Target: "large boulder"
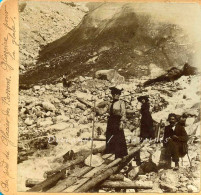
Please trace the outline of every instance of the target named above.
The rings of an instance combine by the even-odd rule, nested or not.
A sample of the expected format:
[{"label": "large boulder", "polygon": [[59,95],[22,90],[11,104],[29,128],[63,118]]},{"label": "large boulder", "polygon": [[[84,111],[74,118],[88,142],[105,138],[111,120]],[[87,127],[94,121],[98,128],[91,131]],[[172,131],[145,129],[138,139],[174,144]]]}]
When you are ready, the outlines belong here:
[{"label": "large boulder", "polygon": [[95,73],[96,78],[99,79],[103,80],[107,80],[113,83],[120,84],[120,83],[124,83],[125,79],[124,77],[120,75],[117,71],[113,69],[108,69],[110,70],[100,70]]},{"label": "large boulder", "polygon": [[166,72],[161,68],[159,67],[155,64],[151,63],[149,66],[150,74],[150,78],[153,79],[159,76],[160,76]]},{"label": "large boulder", "polygon": [[160,177],[160,185],[161,189],[162,189],[166,192],[175,192],[177,191],[177,187],[179,183],[179,177],[178,173],[171,169],[167,169],[169,170],[164,170],[161,172],[159,173],[161,174]]},{"label": "large boulder", "polygon": [[[85,165],[95,167],[101,166],[99,165],[103,164],[104,161],[100,156],[96,155],[92,155],[92,158],[91,157],[91,155],[89,156],[85,159]],[[90,161],[91,159],[91,164],[90,165]]]}]

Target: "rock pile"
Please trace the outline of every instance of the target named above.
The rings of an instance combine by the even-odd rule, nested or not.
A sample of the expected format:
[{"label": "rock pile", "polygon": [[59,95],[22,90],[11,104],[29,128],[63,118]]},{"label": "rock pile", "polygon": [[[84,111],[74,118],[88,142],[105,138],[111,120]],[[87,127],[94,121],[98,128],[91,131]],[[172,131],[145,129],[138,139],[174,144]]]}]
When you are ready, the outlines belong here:
[{"label": "rock pile", "polygon": [[[43,85],[37,85],[27,90],[20,90],[19,111],[19,141],[25,140],[24,141],[46,136],[54,135],[57,131],[61,131],[69,128],[73,128],[82,125],[87,126],[83,129],[77,129],[76,133],[77,137],[90,137],[90,130],[93,118],[92,108],[95,100],[97,104],[103,101],[109,101],[111,97],[109,87],[112,84],[107,80],[93,79],[90,77],[84,77],[80,76],[72,81],[73,83],[70,87],[66,88],[63,87],[62,83]],[[121,98],[126,101],[127,114],[128,118],[127,123],[127,135],[138,129],[140,120],[139,107],[135,106],[138,104],[135,91],[131,94],[132,88],[125,88]],[[150,103],[152,107],[152,112],[158,112],[168,105],[164,98],[159,96],[161,94],[155,95],[150,95]],[[100,124],[96,128],[96,136],[99,137],[104,134],[108,114],[107,113],[96,117],[96,123]],[[29,149],[37,149],[35,142],[28,142],[33,144]],[[48,143],[45,143],[44,148],[48,148]],[[44,149],[41,143],[40,149]],[[40,142],[44,141],[42,138]]]},{"label": "rock pile", "polygon": [[[110,100],[110,93],[109,86],[112,84],[107,80],[93,79],[90,77],[84,77],[80,76],[72,80],[72,85],[65,89],[61,82],[54,84],[33,86],[32,88],[20,91],[19,106],[19,133],[18,156],[18,163],[30,159],[33,155],[39,157],[51,155],[56,159],[57,166],[62,163],[64,158],[69,160],[68,150],[73,154],[82,149],[90,150],[90,142],[86,141],[82,142],[82,138],[90,138],[91,136],[93,115],[92,108],[94,104],[94,100],[96,100],[96,105],[104,101]],[[126,179],[131,181],[136,180],[140,183],[154,181],[152,190],[141,191],[144,192],[196,192],[199,188],[199,181],[200,177],[198,173],[200,160],[199,153],[200,139],[199,124],[200,126],[199,114],[199,110],[196,97],[199,96],[198,87],[192,88],[197,82],[195,77],[189,78],[185,76],[175,82],[156,84],[146,88],[137,88],[138,82],[126,81],[122,86],[124,90],[121,97],[126,102],[127,114],[127,124],[124,130],[127,142],[139,135],[140,113],[139,114],[140,105],[137,100],[137,97],[143,94],[149,94],[152,114],[154,119],[158,122],[162,119],[165,123],[168,114],[171,112],[179,113],[181,109],[178,105],[177,99],[183,104],[182,110],[188,109],[189,110],[186,130],[190,136],[189,145],[189,155],[193,166],[189,168],[189,162],[186,155],[183,159],[183,166],[181,163],[181,168],[173,180],[176,181],[172,186],[169,175],[176,175],[170,170],[165,170],[160,166],[161,154],[161,144],[150,145],[149,142],[140,154],[142,162],[141,166],[137,166],[135,161],[122,171]],[[105,138],[105,134],[107,118],[108,114],[104,114],[95,118],[95,138]],[[65,137],[70,141],[77,141],[72,144],[60,144],[59,141],[65,142]],[[190,86],[192,91],[192,95],[186,94],[185,90],[189,91],[188,86]],[[94,161],[95,166],[100,163],[97,156]],[[182,103],[180,97],[186,96]],[[163,127],[160,134],[163,135]],[[97,146],[97,141],[93,144]],[[55,161],[50,162],[55,164]],[[51,143],[49,141],[51,136]],[[80,141],[77,142],[78,137]],[[85,162],[88,163],[89,159]],[[56,155],[58,151],[61,151]]]}]

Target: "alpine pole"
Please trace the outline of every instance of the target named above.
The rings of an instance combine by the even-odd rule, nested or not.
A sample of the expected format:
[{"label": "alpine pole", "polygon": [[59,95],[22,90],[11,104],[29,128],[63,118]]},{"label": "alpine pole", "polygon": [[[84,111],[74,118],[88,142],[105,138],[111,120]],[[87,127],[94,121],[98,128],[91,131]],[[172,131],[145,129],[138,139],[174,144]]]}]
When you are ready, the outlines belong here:
[{"label": "alpine pole", "polygon": [[94,98],[94,103],[93,108],[94,106],[93,112],[93,116],[92,129],[92,133],[91,146],[91,150],[90,163],[90,167],[91,165],[93,150],[93,144],[94,134],[95,120],[95,100]]}]

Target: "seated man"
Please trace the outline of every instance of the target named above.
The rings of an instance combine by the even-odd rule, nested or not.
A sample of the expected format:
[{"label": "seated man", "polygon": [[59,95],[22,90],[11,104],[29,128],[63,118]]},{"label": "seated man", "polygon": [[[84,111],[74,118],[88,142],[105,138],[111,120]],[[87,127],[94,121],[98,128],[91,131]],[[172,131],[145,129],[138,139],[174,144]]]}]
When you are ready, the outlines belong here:
[{"label": "seated man", "polygon": [[175,162],[175,166],[174,170],[178,170],[179,168],[179,157],[182,157],[186,155],[187,151],[187,146],[188,136],[185,130],[184,126],[183,126],[179,123],[177,123],[176,115],[172,113],[168,115],[168,120],[170,124],[171,125],[166,126],[165,128],[163,140],[163,145],[165,148],[165,156],[167,161],[169,160],[170,164],[171,162],[171,157],[173,162]]}]

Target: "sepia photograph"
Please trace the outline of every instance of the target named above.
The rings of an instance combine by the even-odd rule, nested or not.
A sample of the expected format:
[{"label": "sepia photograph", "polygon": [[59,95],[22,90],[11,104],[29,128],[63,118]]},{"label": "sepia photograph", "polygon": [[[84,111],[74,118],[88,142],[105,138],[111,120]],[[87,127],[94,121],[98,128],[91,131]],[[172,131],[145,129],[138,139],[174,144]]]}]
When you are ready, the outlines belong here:
[{"label": "sepia photograph", "polygon": [[195,3],[157,2],[84,2],[56,1],[18,1],[19,19],[19,79],[17,160],[17,192],[74,193],[199,193],[200,191],[200,104],[201,91],[200,87],[201,65],[201,16],[200,5]]}]

